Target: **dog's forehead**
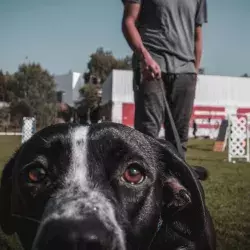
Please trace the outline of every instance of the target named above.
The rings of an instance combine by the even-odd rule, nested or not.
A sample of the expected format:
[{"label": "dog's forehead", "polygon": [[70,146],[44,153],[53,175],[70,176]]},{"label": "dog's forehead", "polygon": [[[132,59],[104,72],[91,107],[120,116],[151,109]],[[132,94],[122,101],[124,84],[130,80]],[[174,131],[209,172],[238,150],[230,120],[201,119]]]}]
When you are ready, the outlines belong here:
[{"label": "dog's forehead", "polygon": [[152,150],[151,144],[150,143],[142,133],[129,127],[127,127],[121,124],[103,124],[103,127],[100,123],[95,126],[91,126],[89,130],[88,139],[91,143],[98,142],[99,144],[103,144],[107,146],[107,150],[110,147],[127,147],[131,149]]},{"label": "dog's forehead", "polygon": [[78,157],[83,156],[87,158],[91,155],[97,159],[99,157],[104,157],[113,153],[117,154],[122,153],[120,154],[136,155],[147,160],[153,158],[153,149],[151,144],[145,137],[144,135],[135,130],[125,126],[117,124],[107,124],[103,123],[90,126],[70,125],[65,124],[49,127],[37,133],[25,146],[22,155],[22,160],[31,160],[40,155],[50,155],[54,158],[59,156],[67,160],[78,155]]}]

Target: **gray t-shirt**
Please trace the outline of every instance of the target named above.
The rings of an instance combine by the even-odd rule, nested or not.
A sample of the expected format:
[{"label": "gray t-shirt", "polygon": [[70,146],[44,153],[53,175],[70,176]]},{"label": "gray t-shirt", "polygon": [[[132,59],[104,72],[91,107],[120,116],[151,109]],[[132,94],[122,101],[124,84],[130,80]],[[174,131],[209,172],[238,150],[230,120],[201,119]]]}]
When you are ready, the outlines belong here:
[{"label": "gray t-shirt", "polygon": [[206,0],[125,0],[124,2],[138,3],[141,4],[141,10],[137,26],[145,47],[147,48],[153,57],[159,64],[163,72],[170,73],[195,73],[195,55],[194,51],[195,45],[195,27],[204,23],[207,22],[207,4]]}]

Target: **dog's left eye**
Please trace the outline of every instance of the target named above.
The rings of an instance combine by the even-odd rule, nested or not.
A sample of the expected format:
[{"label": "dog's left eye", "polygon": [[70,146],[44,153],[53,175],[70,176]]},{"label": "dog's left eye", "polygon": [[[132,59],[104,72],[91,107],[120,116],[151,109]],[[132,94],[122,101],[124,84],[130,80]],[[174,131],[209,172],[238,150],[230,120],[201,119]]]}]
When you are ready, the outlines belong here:
[{"label": "dog's left eye", "polygon": [[28,177],[31,182],[35,182],[36,183],[41,181],[45,178],[46,174],[46,170],[45,172],[44,168],[40,167],[35,167],[31,169],[30,169],[28,173]]},{"label": "dog's left eye", "polygon": [[135,166],[129,166],[125,171],[122,176],[122,180],[130,184],[134,185],[139,184],[143,182],[145,178],[145,174],[143,172],[139,167]]}]

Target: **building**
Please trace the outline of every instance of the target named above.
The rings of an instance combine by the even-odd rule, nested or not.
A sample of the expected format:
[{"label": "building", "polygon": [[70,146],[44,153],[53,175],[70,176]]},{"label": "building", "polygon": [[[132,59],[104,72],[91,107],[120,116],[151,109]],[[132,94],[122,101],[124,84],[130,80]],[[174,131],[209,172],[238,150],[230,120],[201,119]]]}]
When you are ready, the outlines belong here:
[{"label": "building", "polygon": [[56,87],[58,95],[58,99],[60,102],[64,102],[71,106],[74,106],[75,102],[80,99],[79,98],[79,89],[83,87],[84,84],[83,73],[73,72],[70,71],[69,73],[60,75],[56,75],[54,78],[56,83]]},{"label": "building", "polygon": [[[217,136],[220,125],[223,119],[226,119],[228,114],[232,113],[237,114],[250,113],[250,100],[249,96],[250,90],[250,78],[238,77],[199,75],[198,77],[196,93],[192,117],[190,123],[190,136],[192,136],[192,128],[193,120],[195,120],[197,127],[197,136],[208,136],[213,139]],[[134,109],[133,84],[133,75],[132,71],[124,70],[113,70],[103,85],[102,101],[103,113],[105,119],[124,124],[133,127]]]}]

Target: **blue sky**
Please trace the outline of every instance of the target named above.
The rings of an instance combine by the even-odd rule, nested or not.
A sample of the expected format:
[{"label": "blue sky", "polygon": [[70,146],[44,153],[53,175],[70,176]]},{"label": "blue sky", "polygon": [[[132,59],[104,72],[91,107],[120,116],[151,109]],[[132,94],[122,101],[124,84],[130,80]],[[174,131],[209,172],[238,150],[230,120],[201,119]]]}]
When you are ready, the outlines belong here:
[{"label": "blue sky", "polygon": [[[82,72],[86,70],[86,64],[91,53],[101,46],[108,50],[112,50],[116,57],[121,57],[132,54],[122,35],[121,30],[122,5],[120,0],[6,0],[0,0],[0,27],[1,31],[0,46],[0,69],[11,72],[16,71],[20,63],[27,61],[26,55],[30,61],[39,62],[53,74],[59,74],[68,72],[70,70]],[[248,13],[250,9],[250,0],[208,0],[208,15],[209,21],[204,28],[204,51],[202,65],[208,74],[237,76],[246,73],[250,73],[250,16]]]}]

